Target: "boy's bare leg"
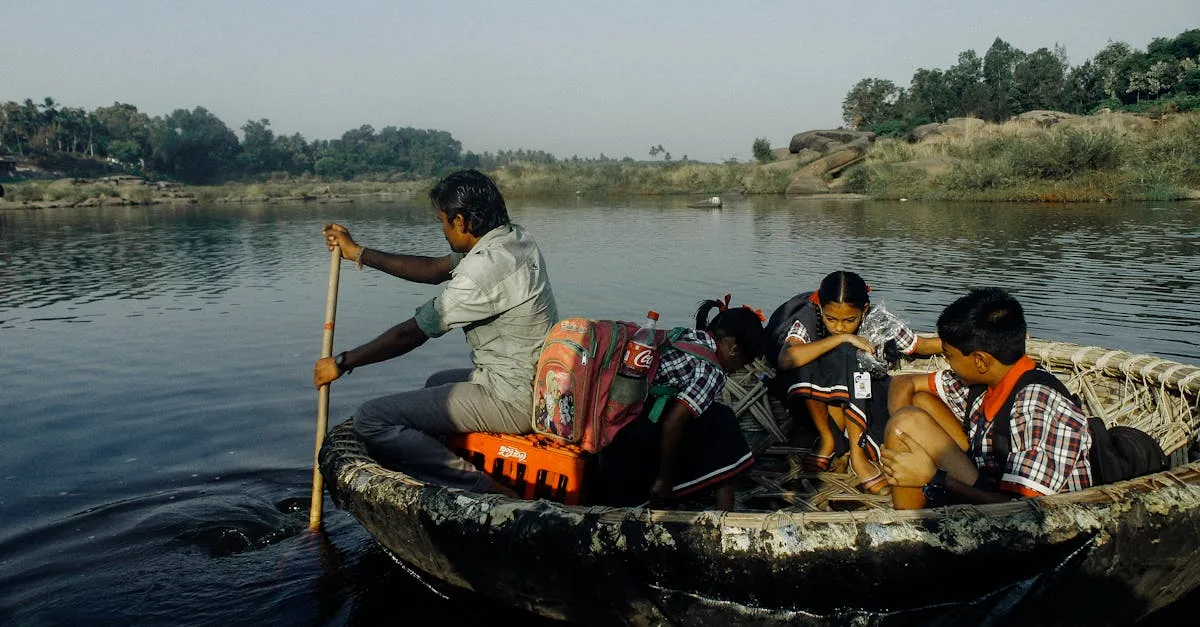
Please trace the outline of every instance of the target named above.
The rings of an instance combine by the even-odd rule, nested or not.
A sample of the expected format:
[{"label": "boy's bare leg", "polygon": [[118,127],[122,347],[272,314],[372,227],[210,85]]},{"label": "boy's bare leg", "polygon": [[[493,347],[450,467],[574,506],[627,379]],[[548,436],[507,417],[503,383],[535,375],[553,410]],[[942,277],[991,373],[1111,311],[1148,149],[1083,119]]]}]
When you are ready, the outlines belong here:
[{"label": "boy's bare leg", "polygon": [[933,394],[922,392],[916,392],[912,399],[912,405],[927,412],[935,421],[955,442],[962,451],[967,451],[969,442],[961,421],[940,398]]},{"label": "boy's bare leg", "polygon": [[[914,440],[938,467],[964,482],[971,483],[978,473],[974,464],[966,455],[960,446],[957,438],[946,430],[941,422],[923,410],[912,406],[903,408],[891,417],[886,429],[884,447],[888,449],[905,452],[911,451],[900,437],[900,433],[905,433]],[[924,507],[926,500],[921,486],[894,486],[891,495],[895,509],[912,509]],[[958,433],[962,432],[961,428],[957,428]],[[961,436],[965,441],[965,433]]]}]

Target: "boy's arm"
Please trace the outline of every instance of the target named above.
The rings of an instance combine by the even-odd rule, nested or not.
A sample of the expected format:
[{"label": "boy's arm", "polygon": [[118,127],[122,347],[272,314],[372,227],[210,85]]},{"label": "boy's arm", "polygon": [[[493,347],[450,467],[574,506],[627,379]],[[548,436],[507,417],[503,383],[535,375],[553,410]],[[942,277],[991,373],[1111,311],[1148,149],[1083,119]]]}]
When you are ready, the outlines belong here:
[{"label": "boy's arm", "polygon": [[943,349],[942,341],[939,337],[917,336],[916,346],[913,353],[920,355],[934,355],[942,353]]}]

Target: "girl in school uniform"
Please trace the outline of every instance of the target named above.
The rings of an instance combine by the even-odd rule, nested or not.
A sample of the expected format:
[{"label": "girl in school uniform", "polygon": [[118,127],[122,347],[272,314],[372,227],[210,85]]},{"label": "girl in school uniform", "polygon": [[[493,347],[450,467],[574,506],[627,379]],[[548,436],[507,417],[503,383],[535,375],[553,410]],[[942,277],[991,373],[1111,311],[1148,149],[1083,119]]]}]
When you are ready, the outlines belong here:
[{"label": "girl in school uniform", "polygon": [[790,411],[797,413],[807,409],[819,436],[803,463],[807,471],[827,471],[837,455],[839,434],[846,437],[852,470],[860,480],[859,489],[872,494],[889,494],[888,482],[878,468],[879,450],[887,420],[888,368],[901,353],[928,355],[942,352],[940,339],[917,336],[903,321],[880,306],[870,304],[869,287],[858,274],[840,270],[824,277],[817,291],[801,293],[783,304],[773,313],[767,327],[774,345],[768,356],[774,356],[777,372],[775,389],[787,402]]},{"label": "girl in school uniform", "polygon": [[[753,454],[741,431],[738,419],[730,408],[718,402],[728,373],[737,371],[761,355],[766,344],[761,313],[746,307],[728,307],[727,301],[703,300],[696,314],[695,328],[676,329],[679,341],[709,347],[711,358],[665,345],[652,387],[672,388],[673,394],[656,422],[650,419],[651,402],[638,418],[622,429],[597,458],[602,479],[600,502],[616,506],[633,506],[666,501],[707,489],[715,489],[716,509],[728,511],[734,507],[734,490],[731,479],[753,463]],[[713,309],[719,312],[709,321]]]}]

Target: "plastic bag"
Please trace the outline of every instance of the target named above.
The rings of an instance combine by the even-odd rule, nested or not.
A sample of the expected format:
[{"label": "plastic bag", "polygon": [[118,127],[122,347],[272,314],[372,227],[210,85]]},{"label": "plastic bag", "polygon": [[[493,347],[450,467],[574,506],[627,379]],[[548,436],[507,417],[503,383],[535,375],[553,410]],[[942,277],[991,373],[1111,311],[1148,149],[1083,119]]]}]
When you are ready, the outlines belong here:
[{"label": "plastic bag", "polygon": [[883,375],[895,364],[899,356],[894,339],[906,325],[898,316],[889,311],[881,304],[871,304],[858,330],[858,334],[868,340],[875,348],[874,353],[858,350],[859,367],[878,375]]}]

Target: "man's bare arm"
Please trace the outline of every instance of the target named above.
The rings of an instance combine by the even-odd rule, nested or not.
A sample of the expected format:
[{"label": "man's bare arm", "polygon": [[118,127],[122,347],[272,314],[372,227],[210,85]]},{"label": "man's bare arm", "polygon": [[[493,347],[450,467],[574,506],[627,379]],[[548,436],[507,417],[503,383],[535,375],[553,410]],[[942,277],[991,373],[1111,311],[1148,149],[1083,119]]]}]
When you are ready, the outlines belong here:
[{"label": "man's bare arm", "polygon": [[388,253],[364,247],[359,260],[363,264],[379,270],[396,277],[415,282],[430,284],[438,284],[450,279],[453,265],[451,256],[437,257],[431,257]]}]

